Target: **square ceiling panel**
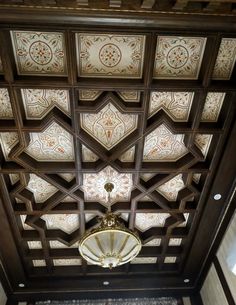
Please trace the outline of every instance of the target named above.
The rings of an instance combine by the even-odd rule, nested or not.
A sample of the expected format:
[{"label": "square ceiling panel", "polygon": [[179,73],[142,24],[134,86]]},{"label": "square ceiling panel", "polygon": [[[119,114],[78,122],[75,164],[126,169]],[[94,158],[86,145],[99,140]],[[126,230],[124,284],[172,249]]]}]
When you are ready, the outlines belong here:
[{"label": "square ceiling panel", "polygon": [[118,78],[142,78],[145,43],[145,36],[139,35],[126,35],[104,34],[99,34],[79,33],[76,35],[77,45],[77,55],[78,73],[80,77],[97,77]]},{"label": "square ceiling panel", "polygon": [[157,42],[154,71],[154,78],[161,79],[197,79],[200,70],[206,42],[206,38],[200,37],[188,37],[166,36],[158,36]]},{"label": "square ceiling panel", "polygon": [[65,47],[64,34],[59,32],[14,31],[11,31],[11,35],[13,47],[17,69],[19,75],[39,75],[41,74],[49,76],[63,76],[67,74],[66,54]]},{"label": "square ceiling panel", "polygon": [[0,119],[12,119],[13,117],[12,109],[10,101],[9,93],[7,88],[0,88]]}]

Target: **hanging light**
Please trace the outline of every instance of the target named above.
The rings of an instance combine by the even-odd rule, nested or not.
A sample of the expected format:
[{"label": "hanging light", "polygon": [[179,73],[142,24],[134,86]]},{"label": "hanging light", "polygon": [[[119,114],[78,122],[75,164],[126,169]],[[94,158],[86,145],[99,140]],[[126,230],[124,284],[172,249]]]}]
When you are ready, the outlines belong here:
[{"label": "hanging light", "polygon": [[110,194],[115,186],[111,183],[106,183],[104,187],[108,194],[108,210],[106,214],[101,221],[100,225],[95,229],[87,232],[82,238],[79,243],[79,250],[82,257],[88,262],[94,265],[98,265],[105,268],[111,268],[127,263],[133,259],[137,256],[141,249],[142,245],[141,241],[138,235],[134,232],[125,227],[125,226],[119,218],[118,216],[111,212]]}]

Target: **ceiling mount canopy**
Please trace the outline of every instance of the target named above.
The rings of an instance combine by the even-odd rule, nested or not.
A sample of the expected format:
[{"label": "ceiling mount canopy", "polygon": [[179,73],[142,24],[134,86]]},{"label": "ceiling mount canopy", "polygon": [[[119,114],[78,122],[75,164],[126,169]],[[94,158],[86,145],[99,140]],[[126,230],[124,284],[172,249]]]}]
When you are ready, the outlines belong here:
[{"label": "ceiling mount canopy", "polygon": [[110,198],[110,194],[114,188],[114,185],[111,183],[106,183],[104,187],[108,194],[108,210],[105,216],[102,220],[99,226],[95,229],[86,233],[80,241],[79,246],[79,250],[82,257],[89,263],[94,265],[98,265],[105,268],[111,268],[127,263],[136,257],[140,251],[142,246],[141,240],[136,233],[132,231],[125,227],[125,226],[119,218],[119,216],[112,213],[111,211]]}]

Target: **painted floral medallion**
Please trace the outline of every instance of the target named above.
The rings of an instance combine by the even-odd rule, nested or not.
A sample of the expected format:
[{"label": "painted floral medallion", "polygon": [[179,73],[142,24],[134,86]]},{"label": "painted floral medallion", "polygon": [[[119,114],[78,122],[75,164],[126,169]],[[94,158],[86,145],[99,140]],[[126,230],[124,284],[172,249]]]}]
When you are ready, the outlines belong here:
[{"label": "painted floral medallion", "polygon": [[155,61],[154,74],[154,78],[165,79],[165,78],[174,79],[174,78],[181,79],[197,79],[201,65],[203,55],[206,41],[206,39],[201,37],[187,37],[165,36],[159,36],[157,40],[157,44]]},{"label": "painted floral medallion", "polygon": [[132,188],[133,184],[132,178],[132,174],[119,173],[111,167],[109,166],[103,170],[98,173],[83,174],[83,184],[82,188],[84,192],[86,202],[87,201],[97,201],[106,206],[107,206],[107,193],[105,189],[104,190],[104,185],[108,182],[114,183],[114,188],[111,194],[111,202],[113,203],[121,201],[129,201]]},{"label": "painted floral medallion", "polygon": [[131,78],[142,78],[143,63],[145,40],[145,36],[139,35],[118,35],[98,34],[79,33],[76,35],[77,39],[77,50],[78,72],[80,77],[100,77]]},{"label": "painted floral medallion", "polygon": [[18,73],[20,75],[33,75],[42,74],[50,76],[51,75],[61,76],[66,75],[67,68],[66,67],[66,57],[65,52],[64,37],[63,33],[55,32],[44,32],[22,31],[12,31],[11,35],[15,57]]},{"label": "painted floral medallion", "polygon": [[171,201],[175,201],[177,200],[178,192],[185,187],[182,177],[182,174],[180,174],[163,184],[158,187],[157,190],[160,194],[164,196],[167,200]]},{"label": "painted floral medallion", "polygon": [[137,121],[138,115],[124,114],[120,113],[119,111],[113,104],[109,103],[102,109],[98,113],[92,114],[94,113],[90,113],[81,114],[81,127],[106,148],[109,150],[136,129],[137,125]]},{"label": "painted floral medallion", "polygon": [[209,92],[207,95],[202,114],[201,121],[206,122],[216,122],[218,119],[223,103],[225,97],[225,93],[217,92]]}]

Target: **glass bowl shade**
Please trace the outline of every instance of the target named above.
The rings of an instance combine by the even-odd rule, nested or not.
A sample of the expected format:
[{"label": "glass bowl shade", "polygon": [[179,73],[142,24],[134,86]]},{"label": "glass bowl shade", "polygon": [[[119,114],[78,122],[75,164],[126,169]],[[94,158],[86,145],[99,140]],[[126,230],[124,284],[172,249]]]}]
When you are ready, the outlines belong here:
[{"label": "glass bowl shade", "polygon": [[94,265],[98,265],[107,268],[112,268],[126,263],[130,261],[137,256],[140,251],[142,246],[141,241],[137,235],[133,232],[126,228],[120,223],[117,216],[113,214],[108,214],[110,215],[105,216],[100,226],[96,229],[89,233],[84,236],[80,242],[79,246],[79,250],[81,255],[85,260]]}]

